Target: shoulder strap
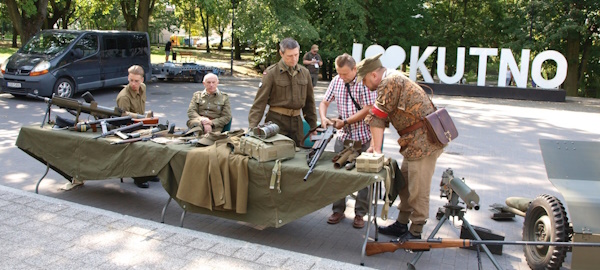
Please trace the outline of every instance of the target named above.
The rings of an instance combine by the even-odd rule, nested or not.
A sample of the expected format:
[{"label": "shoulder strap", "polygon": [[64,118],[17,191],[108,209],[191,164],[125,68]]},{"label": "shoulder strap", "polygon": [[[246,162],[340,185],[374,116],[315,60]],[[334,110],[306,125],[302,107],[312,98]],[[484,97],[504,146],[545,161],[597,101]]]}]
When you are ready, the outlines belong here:
[{"label": "shoulder strap", "polygon": [[350,90],[350,86],[347,82],[345,85],[347,87],[345,87],[351,99],[358,111],[360,111],[362,108],[358,103],[353,97]]}]

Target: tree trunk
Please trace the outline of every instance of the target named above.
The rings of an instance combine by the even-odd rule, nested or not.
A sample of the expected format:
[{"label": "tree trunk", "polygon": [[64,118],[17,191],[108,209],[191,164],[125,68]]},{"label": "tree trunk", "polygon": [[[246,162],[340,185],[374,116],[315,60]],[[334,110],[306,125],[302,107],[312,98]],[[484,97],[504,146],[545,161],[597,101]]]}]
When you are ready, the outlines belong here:
[{"label": "tree trunk", "polygon": [[241,60],[241,52],[243,49],[244,48],[240,48],[240,43],[239,38],[234,38],[235,55],[234,58],[236,60]]},{"label": "tree trunk", "polygon": [[139,4],[138,6],[136,22],[134,30],[144,32],[148,32],[149,18],[152,12],[152,10],[154,6],[154,0],[139,0]]},{"label": "tree trunk", "polygon": [[582,51],[581,64],[579,67],[578,78],[578,83],[579,85],[582,89],[583,96],[585,97],[589,96],[586,89],[585,76],[587,69],[587,64],[589,60],[590,56],[590,55],[589,51],[592,46],[592,37],[587,37],[583,45]]},{"label": "tree trunk", "polygon": [[12,46],[10,47],[14,48],[18,48],[17,38],[18,34],[16,29],[13,25],[12,36]]},{"label": "tree trunk", "polygon": [[19,35],[21,40],[21,44],[23,44],[29,40],[33,35],[38,32],[43,24],[45,18],[47,14],[48,0],[41,0],[33,1],[37,9],[37,13],[29,18],[19,10],[19,6],[15,0],[5,0],[5,4],[14,27]]},{"label": "tree trunk", "polygon": [[575,31],[570,31],[567,35],[566,57],[568,65],[567,71],[567,75],[564,84],[564,88],[567,96],[578,96],[578,83],[579,60],[580,38],[580,34]]}]

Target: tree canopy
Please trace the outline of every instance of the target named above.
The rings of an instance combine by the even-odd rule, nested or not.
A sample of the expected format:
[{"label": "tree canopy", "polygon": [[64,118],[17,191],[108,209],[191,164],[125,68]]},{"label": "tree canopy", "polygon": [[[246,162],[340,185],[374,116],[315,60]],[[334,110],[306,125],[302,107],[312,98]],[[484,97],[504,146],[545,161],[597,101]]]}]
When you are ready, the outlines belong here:
[{"label": "tree canopy", "polygon": [[[303,52],[307,51],[311,44],[318,44],[324,60],[330,61],[341,53],[351,53],[353,43],[378,44],[386,48],[392,45],[398,45],[408,51],[412,45],[423,49],[428,46],[447,47],[446,73],[451,73],[454,69],[457,47],[510,48],[514,53],[526,49],[531,50],[531,57],[545,50],[556,50],[566,57],[568,64],[567,78],[562,86],[570,96],[600,96],[600,1],[584,0],[493,0],[485,1],[463,0],[407,0],[403,2],[378,0],[173,0],[3,0],[0,4],[0,12],[7,14],[22,43],[42,28],[117,29],[157,32],[161,29],[184,28],[190,35],[205,37],[208,45],[210,35],[220,35],[222,41],[226,38],[225,34],[233,30],[238,57],[240,46],[254,49],[257,63],[268,65],[277,60],[277,43],[285,37],[292,37],[299,41]],[[546,76],[554,76],[555,64],[548,60],[543,66]],[[477,60],[466,59],[467,70],[477,69]],[[436,56],[426,62],[434,72]],[[232,11],[236,11],[234,29],[230,29]],[[174,12],[165,11],[167,5],[174,6]],[[497,64],[499,60],[492,57],[490,65]]]}]

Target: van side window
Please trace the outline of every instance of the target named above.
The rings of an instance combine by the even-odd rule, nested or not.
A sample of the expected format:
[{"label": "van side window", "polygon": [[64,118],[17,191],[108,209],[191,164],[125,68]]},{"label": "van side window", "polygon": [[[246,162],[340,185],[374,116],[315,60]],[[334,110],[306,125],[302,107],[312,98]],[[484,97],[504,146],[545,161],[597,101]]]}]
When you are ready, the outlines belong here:
[{"label": "van side window", "polygon": [[117,41],[115,37],[105,37],[104,40],[104,53],[103,58],[109,58],[120,57],[117,45]]},{"label": "van side window", "polygon": [[98,51],[98,36],[94,34],[84,36],[82,39],[79,40],[75,46],[76,49],[81,49],[83,53],[83,58],[96,54]]},{"label": "van side window", "polygon": [[131,55],[129,48],[129,41],[128,39],[132,36],[122,36],[122,35],[117,37],[117,43],[118,49],[120,53],[119,57],[130,57]]},{"label": "van side window", "polygon": [[146,35],[139,34],[135,34],[131,40],[132,44],[132,50],[133,56],[144,56],[149,55],[148,42]]}]

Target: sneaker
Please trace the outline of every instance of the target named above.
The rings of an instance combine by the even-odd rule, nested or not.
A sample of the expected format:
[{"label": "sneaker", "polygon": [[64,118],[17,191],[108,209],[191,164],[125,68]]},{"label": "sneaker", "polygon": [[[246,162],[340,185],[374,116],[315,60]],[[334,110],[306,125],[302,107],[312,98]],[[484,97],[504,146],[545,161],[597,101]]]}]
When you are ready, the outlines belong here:
[{"label": "sneaker", "polygon": [[378,232],[382,234],[387,235],[399,237],[403,235],[408,232],[408,228],[407,224],[403,224],[398,221],[386,227],[378,227]]}]

